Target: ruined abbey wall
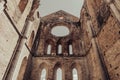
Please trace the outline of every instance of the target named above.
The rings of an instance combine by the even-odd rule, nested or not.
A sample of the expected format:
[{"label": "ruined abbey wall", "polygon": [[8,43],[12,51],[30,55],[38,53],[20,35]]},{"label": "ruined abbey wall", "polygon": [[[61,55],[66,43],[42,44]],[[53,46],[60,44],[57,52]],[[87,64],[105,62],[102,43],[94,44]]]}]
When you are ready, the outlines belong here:
[{"label": "ruined abbey wall", "polygon": [[[94,64],[92,65],[98,66],[98,63],[94,57],[94,50],[93,52],[94,47],[93,40],[95,40],[95,42],[97,49],[98,57],[99,57],[101,61],[100,65],[101,64],[104,70],[107,77],[109,77],[110,80],[119,80],[120,78],[120,54],[119,56],[120,52],[120,15],[119,10],[120,12],[120,5],[119,7],[120,1],[118,0],[85,0],[85,2],[82,9],[81,14],[81,19],[80,21],[82,26],[83,32],[83,40],[86,52],[88,53],[88,61],[89,65]],[[93,75],[93,80],[94,79],[97,77],[99,77],[99,74],[92,74],[98,71],[98,68],[93,66],[92,66],[89,68],[93,67],[93,70],[90,71],[91,73],[91,75]],[[91,59],[92,56],[92,61]],[[92,54],[89,54],[90,53]]]},{"label": "ruined abbey wall", "polygon": [[[56,69],[61,68],[63,72],[62,80],[72,80],[72,68],[76,68],[78,72],[78,80],[119,80],[120,78],[120,0],[85,0],[80,14],[80,19],[68,13],[61,10],[52,14],[48,15],[44,17],[40,18],[38,10],[39,2],[41,0],[0,0],[0,56],[0,80],[36,80],[40,79],[41,72],[44,67],[47,71],[47,75],[45,79],[52,80],[56,79]],[[52,35],[50,31],[54,26],[62,25],[67,27],[70,31],[69,35],[65,37],[56,37]],[[49,44],[52,45],[51,54],[47,55],[47,49]],[[62,45],[62,53],[57,53],[59,44]],[[68,47],[70,45],[72,45],[73,54],[71,56]]]},{"label": "ruined abbey wall", "polygon": [[[26,65],[27,64],[28,56],[30,55],[30,51],[39,25],[40,20],[38,12],[36,10],[38,5],[35,6],[35,1],[31,0],[0,0],[0,38],[0,58],[0,80],[22,80],[24,73],[25,69],[21,74],[20,69],[22,62],[23,59]],[[24,66],[25,68],[25,65]],[[19,75],[21,76],[18,76]]]}]

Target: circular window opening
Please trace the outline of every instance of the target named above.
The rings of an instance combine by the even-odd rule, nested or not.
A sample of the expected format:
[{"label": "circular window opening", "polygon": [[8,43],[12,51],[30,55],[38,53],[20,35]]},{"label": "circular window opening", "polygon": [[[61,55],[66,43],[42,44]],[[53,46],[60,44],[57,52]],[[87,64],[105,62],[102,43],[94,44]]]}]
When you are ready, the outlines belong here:
[{"label": "circular window opening", "polygon": [[51,31],[51,34],[57,36],[58,37],[62,37],[66,36],[70,33],[68,28],[64,26],[55,26],[57,27],[53,27]]}]

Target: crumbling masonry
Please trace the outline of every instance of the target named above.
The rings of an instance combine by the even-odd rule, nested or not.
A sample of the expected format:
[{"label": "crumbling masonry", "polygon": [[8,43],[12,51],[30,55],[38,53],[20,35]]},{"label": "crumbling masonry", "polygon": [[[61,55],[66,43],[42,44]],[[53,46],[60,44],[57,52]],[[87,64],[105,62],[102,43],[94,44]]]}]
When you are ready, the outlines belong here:
[{"label": "crumbling masonry", "polygon": [[[56,12],[43,17],[40,17],[38,9],[40,0],[0,0],[0,37],[1,35],[0,42],[0,80],[41,80],[42,72],[44,68],[46,71],[45,80],[57,80],[57,71],[59,67],[62,72],[62,80],[73,80],[73,75],[72,73],[73,69],[76,69],[78,77],[78,80],[120,80],[120,0],[85,0],[80,14],[80,18],[74,16],[62,10]],[[65,36],[61,37],[56,36],[51,34],[51,30],[57,26],[64,26],[69,29],[69,34]],[[62,50],[59,54],[59,46],[61,46]],[[50,52],[48,55],[48,49],[50,45]],[[70,51],[70,45],[72,50],[72,54]]]}]

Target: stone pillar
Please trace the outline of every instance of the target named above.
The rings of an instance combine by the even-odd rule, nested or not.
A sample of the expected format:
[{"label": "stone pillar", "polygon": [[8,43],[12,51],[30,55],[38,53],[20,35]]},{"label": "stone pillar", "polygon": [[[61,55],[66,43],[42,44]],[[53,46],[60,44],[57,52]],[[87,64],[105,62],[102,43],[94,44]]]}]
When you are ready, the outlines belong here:
[{"label": "stone pillar", "polygon": [[[32,22],[28,20],[27,23],[27,24],[25,28],[26,29],[22,31],[26,31],[23,33],[23,38],[22,36],[20,40],[19,38],[20,42],[16,45],[18,45],[20,46],[17,46],[17,50],[14,51],[16,51],[13,57],[12,58],[12,64],[10,66],[10,70],[8,72],[6,78],[5,76],[5,80],[12,80],[14,74],[17,74],[15,73],[16,67],[16,65],[18,61],[22,50],[24,45],[25,45],[27,39],[27,35],[30,29],[28,28],[32,26],[31,25]],[[3,80],[4,80],[4,79],[3,78]]]},{"label": "stone pillar", "polygon": [[[90,59],[91,57],[92,59],[90,60],[94,60],[92,61],[93,71],[92,77],[93,75],[92,80],[102,79],[100,80],[106,80],[105,75],[102,64],[100,60],[100,58],[99,53],[97,48],[98,48],[97,44],[96,43],[96,38],[93,37],[92,31],[91,27],[92,25],[90,20],[88,20],[87,22],[88,32],[89,30],[89,35],[91,39],[92,47],[93,53],[89,55],[91,55]],[[96,74],[95,72],[96,70]]]},{"label": "stone pillar", "polygon": [[44,51],[45,53],[44,48],[44,41],[45,43],[44,39],[40,39],[39,47],[38,47],[36,55],[41,56],[39,55],[44,55],[45,54]]},{"label": "stone pillar", "polygon": [[52,46],[51,51],[51,55],[53,56],[57,56],[56,55],[57,50],[56,52],[57,48],[55,44],[53,45]]},{"label": "stone pillar", "polygon": [[79,44],[75,43],[77,42],[75,40],[72,44],[73,48],[73,55],[78,56],[79,54],[79,46],[78,48]]},{"label": "stone pillar", "polygon": [[86,53],[85,46],[83,41],[81,41],[81,46],[82,44],[81,51],[82,49],[82,54],[86,55]]},{"label": "stone pillar", "polygon": [[54,73],[53,75],[54,71],[54,68],[50,67],[48,70],[47,80],[54,80]]},{"label": "stone pillar", "polygon": [[64,66],[64,73],[63,71],[64,75],[63,73],[64,76],[63,76],[65,80],[73,80],[72,77],[72,70],[70,65],[68,61],[68,63],[66,62]]},{"label": "stone pillar", "polygon": [[68,53],[69,51],[68,47],[70,46],[65,43],[63,43],[62,46],[62,52],[64,56],[68,56],[70,54]]},{"label": "stone pillar", "polygon": [[88,20],[87,23],[87,29],[89,33],[88,36],[89,34],[89,38],[92,38],[93,36],[91,25],[92,24],[91,21]]}]

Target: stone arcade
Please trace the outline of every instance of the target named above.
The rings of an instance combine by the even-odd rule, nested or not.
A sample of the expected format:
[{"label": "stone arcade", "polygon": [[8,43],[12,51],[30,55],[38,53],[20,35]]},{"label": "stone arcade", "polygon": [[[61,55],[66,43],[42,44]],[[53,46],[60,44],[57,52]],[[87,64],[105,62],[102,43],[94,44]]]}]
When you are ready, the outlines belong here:
[{"label": "stone arcade", "polygon": [[[80,18],[74,16],[62,10],[53,13],[45,16],[44,17],[40,17],[38,9],[40,0],[0,0],[0,57],[0,80],[57,80],[58,76],[58,71],[60,71],[61,80],[120,80],[120,0],[85,0],[80,14]],[[61,36],[57,36],[52,33],[52,30],[58,26],[64,26],[68,31],[67,35]],[[75,75],[72,73],[75,72]]]}]

